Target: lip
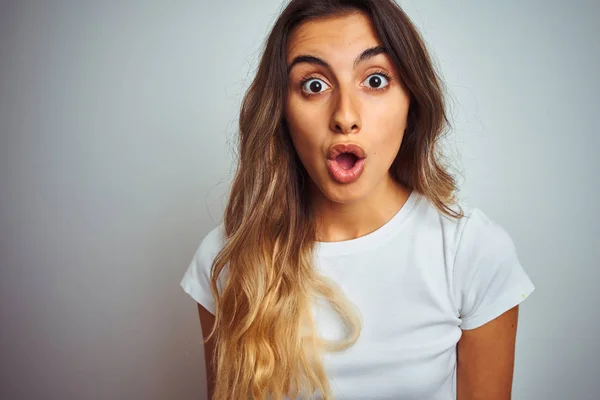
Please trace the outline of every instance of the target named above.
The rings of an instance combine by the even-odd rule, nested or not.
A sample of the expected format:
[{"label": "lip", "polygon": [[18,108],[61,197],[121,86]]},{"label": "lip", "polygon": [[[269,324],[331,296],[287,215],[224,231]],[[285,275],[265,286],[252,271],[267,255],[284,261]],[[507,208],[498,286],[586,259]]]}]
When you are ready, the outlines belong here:
[{"label": "lip", "polygon": [[366,159],[366,153],[363,148],[356,144],[350,143],[338,143],[331,146],[328,151],[328,156],[327,154],[329,160],[334,160],[341,154],[346,153],[350,153],[356,156],[359,160]]},{"label": "lip", "polygon": [[339,183],[344,184],[349,184],[355,182],[362,175],[364,168],[366,160],[364,158],[357,160],[353,167],[347,170],[343,168],[334,160],[327,160],[327,168],[332,179]]}]

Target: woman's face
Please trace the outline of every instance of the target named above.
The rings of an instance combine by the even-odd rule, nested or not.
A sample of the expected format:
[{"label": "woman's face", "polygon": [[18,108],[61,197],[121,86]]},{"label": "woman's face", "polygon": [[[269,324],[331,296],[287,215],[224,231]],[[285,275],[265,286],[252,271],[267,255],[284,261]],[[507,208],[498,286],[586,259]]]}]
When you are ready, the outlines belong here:
[{"label": "woman's face", "polygon": [[[328,200],[340,203],[349,203],[363,198],[390,182],[389,169],[399,150],[404,133],[409,106],[409,95],[399,78],[395,67],[386,53],[382,51],[381,45],[367,16],[358,13],[349,15],[305,22],[291,32],[286,55],[289,72],[288,79],[289,85],[284,117],[288,125],[292,141],[302,163],[310,176],[312,182]],[[361,161],[357,161],[356,156],[343,155],[334,159],[333,145],[344,143],[359,145],[355,153],[363,152]]]}]

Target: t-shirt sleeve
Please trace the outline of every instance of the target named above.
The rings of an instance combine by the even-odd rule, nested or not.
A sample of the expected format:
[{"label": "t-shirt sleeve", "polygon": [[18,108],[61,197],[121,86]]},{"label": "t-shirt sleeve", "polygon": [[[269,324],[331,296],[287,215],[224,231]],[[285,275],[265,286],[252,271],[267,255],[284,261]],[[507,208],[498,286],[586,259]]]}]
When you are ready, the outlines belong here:
[{"label": "t-shirt sleeve", "polygon": [[458,243],[454,266],[454,287],[455,297],[458,301],[460,324],[461,329],[465,330],[477,328],[494,319],[523,301],[534,291],[535,287],[519,261],[513,241],[505,230],[478,209],[474,209],[467,218]]},{"label": "t-shirt sleeve", "polygon": [[[214,315],[216,311],[215,300],[211,290],[211,271],[212,263],[222,245],[222,227],[218,226],[206,235],[201,242],[195,254],[180,283],[182,289],[196,301]],[[219,283],[217,288],[220,289]]]}]

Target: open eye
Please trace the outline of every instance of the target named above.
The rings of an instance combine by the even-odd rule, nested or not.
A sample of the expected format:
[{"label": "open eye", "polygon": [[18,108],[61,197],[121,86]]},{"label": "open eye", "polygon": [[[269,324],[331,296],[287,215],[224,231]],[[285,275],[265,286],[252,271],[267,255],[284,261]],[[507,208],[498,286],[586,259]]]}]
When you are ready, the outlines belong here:
[{"label": "open eye", "polygon": [[317,94],[324,90],[324,89],[328,88],[328,85],[320,79],[316,78],[309,77],[302,81],[302,90],[307,93],[310,94]]},{"label": "open eye", "polygon": [[369,76],[364,82],[368,82],[367,88],[374,90],[380,89],[388,85],[390,80],[391,80],[390,77],[383,73],[378,72]]}]

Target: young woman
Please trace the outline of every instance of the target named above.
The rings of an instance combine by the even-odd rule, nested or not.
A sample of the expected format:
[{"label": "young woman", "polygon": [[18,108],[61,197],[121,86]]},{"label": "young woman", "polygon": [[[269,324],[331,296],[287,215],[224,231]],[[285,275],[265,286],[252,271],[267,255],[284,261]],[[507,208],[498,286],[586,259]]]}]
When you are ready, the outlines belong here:
[{"label": "young woman", "polygon": [[518,306],[535,288],[519,262],[510,236],[478,209],[457,203],[455,181],[439,160],[438,141],[447,124],[442,87],[421,37],[404,12],[391,0],[292,0],[281,14],[268,37],[256,76],[245,97],[240,114],[239,162],[223,220],[202,241],[181,285],[197,301],[204,340],[209,399],[411,399],[508,400],[511,392]]}]

